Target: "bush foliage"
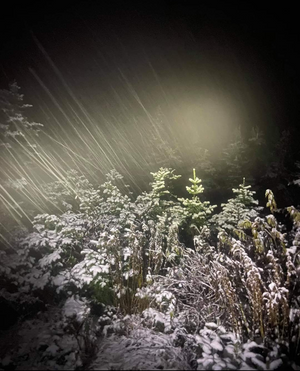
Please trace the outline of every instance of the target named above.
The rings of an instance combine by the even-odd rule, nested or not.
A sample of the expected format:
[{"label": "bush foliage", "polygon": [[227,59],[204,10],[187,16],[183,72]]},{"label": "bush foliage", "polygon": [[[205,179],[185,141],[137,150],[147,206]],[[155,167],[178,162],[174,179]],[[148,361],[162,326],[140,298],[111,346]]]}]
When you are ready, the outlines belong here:
[{"label": "bush foliage", "polygon": [[[253,192],[244,179],[238,188],[232,190],[235,196],[222,205],[222,210],[213,216],[214,208],[208,201],[201,201],[199,196],[204,190],[200,180],[193,171],[192,185],[185,187],[192,198],[179,198],[172,193],[172,184],[180,177],[170,168],[160,168],[153,176],[150,192],[144,192],[134,199],[126,187],[121,187],[122,176],[114,170],[107,174],[105,183],[96,188],[83,176],[72,170],[63,182],[50,183],[44,190],[52,201],[62,211],[55,214],[39,214],[34,218],[32,231],[16,237],[13,245],[1,253],[0,273],[3,284],[0,295],[17,310],[34,299],[51,304],[61,299],[72,298],[77,295],[97,304],[112,305],[125,314],[138,313],[149,307],[155,308],[179,323],[190,333],[198,333],[206,323],[215,322],[243,338],[260,341],[269,346],[274,343],[285,346],[293,357],[299,356],[299,333],[300,311],[299,307],[300,231],[300,212],[292,206],[286,209],[292,219],[293,227],[287,231],[276,219],[277,206],[271,189],[266,191],[268,215],[262,216]],[[189,233],[193,239],[193,248],[187,248],[182,242],[182,233]]]}]

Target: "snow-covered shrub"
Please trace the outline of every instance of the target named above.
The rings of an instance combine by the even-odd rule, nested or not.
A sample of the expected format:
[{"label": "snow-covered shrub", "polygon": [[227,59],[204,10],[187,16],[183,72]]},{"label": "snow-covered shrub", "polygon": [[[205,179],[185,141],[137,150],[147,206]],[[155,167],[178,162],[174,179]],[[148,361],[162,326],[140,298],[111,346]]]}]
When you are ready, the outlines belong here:
[{"label": "snow-covered shrub", "polygon": [[[294,228],[288,235],[283,233],[280,225],[273,214],[260,219],[257,209],[251,211],[251,205],[257,205],[252,192],[244,183],[234,190],[236,197],[223,206],[223,212],[210,220],[213,208],[208,202],[201,202],[197,195],[204,191],[195,173],[188,191],[192,196],[192,200],[178,199],[170,192],[170,183],[178,178],[174,170],[161,168],[158,172],[152,174],[154,178],[151,191],[143,193],[134,200],[119,188],[118,181],[123,178],[115,171],[108,173],[106,182],[96,189],[87,181],[75,173],[70,173],[67,196],[78,201],[76,207],[67,207],[60,215],[40,214],[35,217],[33,232],[19,240],[19,249],[11,254],[2,253],[5,264],[0,264],[1,275],[22,294],[37,293],[44,301],[45,291],[71,298],[78,293],[95,301],[120,308],[123,313],[142,312],[149,307],[166,315],[171,323],[176,323],[193,333],[198,333],[205,324],[218,320],[220,324],[246,338],[255,339],[259,337],[266,342],[275,340],[282,344],[289,337],[293,338],[295,355],[299,349],[297,332],[299,321],[299,289],[296,278],[299,267],[299,212],[294,208],[287,209],[294,218]],[[194,229],[199,233],[194,238],[194,249],[185,248],[179,241],[179,228],[191,228],[191,223],[195,224]],[[208,241],[212,221],[219,227],[218,244],[213,247]],[[268,205],[273,213],[277,206],[272,192],[267,189]]]},{"label": "snow-covered shrub", "polygon": [[105,370],[109,369],[122,370],[174,370],[190,370],[191,368],[187,359],[186,351],[178,347],[174,346],[172,336],[170,335],[151,330],[151,329],[137,325],[129,320],[126,324],[127,328],[132,328],[128,334],[119,336],[112,335],[103,339],[99,343],[99,350],[96,358],[91,364],[89,369],[94,370]]},{"label": "snow-covered shrub", "polygon": [[245,178],[243,178],[243,183],[239,185],[238,189],[233,188],[232,190],[235,195],[235,198],[228,199],[227,203],[221,203],[222,209],[220,213],[213,216],[211,221],[215,224],[218,230],[224,229],[225,231],[231,233],[238,227],[238,223],[246,219],[254,220],[258,216],[258,212],[259,208],[255,205],[258,205],[258,201],[253,198],[255,192],[250,190],[251,186],[250,185],[246,186],[245,183]]},{"label": "snow-covered shrub", "polygon": [[[246,339],[262,339],[267,346],[275,342],[288,347],[291,356],[299,353],[299,337],[297,333],[299,326],[299,292],[299,283],[297,283],[297,268],[299,271],[299,212],[294,208],[288,208],[294,217],[293,239],[291,243],[287,235],[282,233],[281,228],[273,214],[268,215],[264,218],[256,217],[252,222],[248,219],[240,223],[240,239],[235,238],[223,230],[218,234],[219,242],[215,248],[205,241],[205,230],[199,238],[195,237],[195,250],[185,249],[182,253],[179,265],[170,268],[166,276],[153,276],[154,285],[148,288],[149,292],[157,285],[161,291],[168,290],[175,298],[175,316],[189,332],[196,332],[207,322],[217,320],[229,330],[233,331]],[[272,211],[277,207],[272,193],[269,191],[265,193],[268,198],[268,205]]]},{"label": "snow-covered shrub", "polygon": [[31,134],[37,136],[43,124],[34,122],[30,122],[24,114],[24,110],[32,105],[22,103],[24,95],[19,93],[20,88],[15,81],[9,84],[9,90],[4,89],[0,89],[0,135],[1,141],[0,146],[10,148],[19,141],[23,142],[28,145],[30,144],[28,140],[31,138]]},{"label": "snow-covered shrub", "polygon": [[47,190],[48,198],[54,203],[65,210],[61,215],[40,214],[35,217],[33,223],[33,232],[18,241],[18,251],[10,257],[18,262],[9,274],[20,289],[26,292],[41,292],[46,289],[65,295],[80,293],[109,304],[119,305],[123,311],[130,312],[135,308],[142,310],[148,305],[148,299],[144,300],[135,295],[138,289],[150,283],[152,274],[162,274],[165,268],[179,262],[181,251],[178,236],[179,226],[188,225],[189,219],[198,225],[204,223],[213,210],[207,201],[202,203],[197,196],[204,188],[198,185],[200,181],[194,172],[193,187],[186,187],[193,196],[192,200],[182,199],[178,200],[170,191],[170,183],[180,177],[174,174],[174,170],[161,168],[158,172],[152,174],[154,179],[151,191],[142,193],[134,202],[128,194],[123,194],[117,184],[123,177],[113,169],[107,176],[107,181],[96,190],[87,179],[73,171],[69,171],[64,184],[57,182],[50,185]]},{"label": "snow-covered shrub", "polygon": [[20,227],[24,222],[28,224],[30,217],[36,214],[35,202],[28,202],[28,190],[31,189],[31,180],[29,174],[33,168],[33,164],[36,152],[36,140],[43,125],[39,123],[30,121],[26,116],[27,109],[33,106],[24,103],[24,95],[19,92],[20,88],[16,82],[9,83],[9,89],[0,89],[0,156],[1,160],[0,175],[0,245],[8,245],[10,242],[10,235],[13,231],[15,227]]},{"label": "snow-covered shrub", "polygon": [[66,175],[59,180],[42,185],[42,189],[44,196],[47,200],[49,204],[49,208],[55,210],[57,213],[57,210],[61,210],[61,212],[71,211],[78,212],[80,208],[80,203],[87,197],[91,205],[91,203],[96,207],[99,202],[100,196],[99,191],[96,189],[94,187],[84,175],[80,175],[76,170],[72,169],[66,172]]},{"label": "snow-covered shrub", "polygon": [[212,247],[210,251],[203,252],[197,252],[191,249],[184,250],[179,266],[170,268],[166,276],[154,276],[154,285],[147,289],[150,291],[154,289],[155,285],[159,288],[161,292],[168,291],[170,296],[174,297],[173,302],[172,315],[177,317],[180,324],[186,328],[189,333],[197,333],[203,326],[207,322],[213,321],[217,318],[225,325],[235,329],[239,326],[237,314],[237,295],[232,287],[231,278],[231,271],[229,266],[223,266],[224,259],[231,263],[230,259],[223,254],[216,252]]},{"label": "snow-covered shrub", "polygon": [[49,306],[47,310],[36,313],[35,318],[27,318],[15,327],[13,333],[13,338],[8,332],[6,337],[0,339],[1,343],[0,360],[0,368],[9,369],[27,369],[32,370],[36,369],[61,370],[71,370],[84,368],[89,364],[97,349],[96,344],[96,333],[95,318],[89,314],[88,304],[84,299],[73,296],[67,300],[63,307],[53,306]]},{"label": "snow-covered shrub", "polygon": [[[250,239],[244,234],[245,241],[238,241],[223,234],[220,239],[226,244],[229,244],[231,253],[240,266],[238,271],[242,282],[247,290],[246,296],[252,309],[252,325],[247,327],[253,335],[258,332],[262,338],[269,339],[275,339],[280,342],[284,342],[287,338],[292,324],[289,324],[289,313],[294,304],[292,303],[291,299],[295,294],[295,286],[296,268],[299,264],[299,259],[295,250],[289,248],[286,234],[282,234],[276,218],[272,214],[267,216],[263,219],[258,217],[251,223],[248,219],[240,224],[247,230],[251,230],[252,238]],[[272,211],[277,207],[272,192],[267,190],[268,205]],[[251,316],[245,315],[249,323]]]},{"label": "snow-covered shrub", "polygon": [[175,311],[176,299],[173,293],[167,290],[164,286],[160,284],[159,276],[154,276],[150,278],[155,280],[150,282],[152,284],[137,290],[136,296],[141,299],[146,299],[150,307],[158,309],[162,313],[167,315],[171,319],[173,318]]},{"label": "snow-covered shrub", "polygon": [[[164,267],[178,256],[178,214],[172,215],[172,208],[177,200],[168,191],[168,182],[177,178],[171,169],[160,169],[157,173],[153,173],[154,180],[151,192],[140,195],[134,203],[129,196],[121,192],[115,183],[123,177],[114,170],[107,175],[107,181],[96,190],[87,180],[74,172],[70,173],[64,185],[54,183],[52,201],[56,202],[55,194],[61,185],[66,191],[61,195],[78,200],[77,207],[73,211],[74,203],[65,201],[66,211],[60,215],[40,214],[35,217],[33,223],[33,232],[18,241],[18,252],[10,256],[12,269],[6,272],[16,283],[20,290],[27,292],[40,292],[51,287],[58,293],[76,293],[80,292],[111,304],[119,304],[122,310],[130,311],[137,305],[136,290],[146,284],[147,275],[160,273]],[[9,263],[5,269],[9,269]]]}]

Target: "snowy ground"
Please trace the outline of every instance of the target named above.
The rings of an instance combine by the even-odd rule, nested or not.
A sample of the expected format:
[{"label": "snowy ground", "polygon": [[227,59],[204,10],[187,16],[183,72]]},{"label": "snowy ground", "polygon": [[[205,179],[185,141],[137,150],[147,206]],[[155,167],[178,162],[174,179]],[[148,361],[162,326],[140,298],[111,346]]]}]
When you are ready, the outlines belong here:
[{"label": "snowy ground", "polygon": [[2,361],[2,367],[5,369],[14,369],[19,370],[23,369],[40,370],[73,369],[82,365],[82,361],[79,346],[76,337],[72,334],[68,334],[63,325],[61,309],[57,308],[50,308],[47,312],[38,314],[36,318],[28,320],[19,325],[15,325],[14,328],[4,333],[0,340],[1,348],[4,347],[6,351]]},{"label": "snowy ground", "polygon": [[145,311],[142,316],[127,316],[123,318],[118,318],[113,310],[107,310],[101,317],[91,316],[82,302],[69,300],[62,308],[54,307],[48,308],[47,312],[39,313],[34,319],[29,319],[5,332],[0,336],[0,370],[20,370],[24,369],[35,370],[105,369],[118,370],[133,369],[137,370],[158,369],[210,370],[235,369],[243,370],[256,369],[260,370],[269,369],[293,369],[300,370],[297,366],[289,364],[288,360],[275,349],[269,353],[264,347],[252,342],[242,345],[234,335],[226,332],[224,328],[213,323],[209,323],[196,335],[187,334],[184,330],[172,325],[166,316],[152,309]]},{"label": "snowy ground", "polygon": [[146,370],[157,369],[168,370],[173,369],[192,370],[189,364],[186,356],[180,347],[174,347],[171,337],[164,334],[154,332],[147,328],[139,329],[133,330],[129,336],[113,336],[102,341],[100,345],[97,357],[91,364],[90,369],[102,370],[113,369],[118,370],[125,369]]}]

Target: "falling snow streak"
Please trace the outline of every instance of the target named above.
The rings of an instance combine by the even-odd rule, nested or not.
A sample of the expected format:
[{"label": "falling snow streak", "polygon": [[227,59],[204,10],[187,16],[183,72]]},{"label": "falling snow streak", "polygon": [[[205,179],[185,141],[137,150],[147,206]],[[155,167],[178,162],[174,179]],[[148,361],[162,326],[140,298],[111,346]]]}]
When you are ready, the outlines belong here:
[{"label": "falling snow streak", "polygon": [[[104,156],[107,163],[105,167],[107,169],[112,168],[116,165],[120,166],[123,171],[127,174],[132,182],[135,183],[134,179],[126,167],[124,167],[121,159],[114,150],[107,139],[103,134],[98,125],[96,128],[101,141],[96,140],[94,136],[91,131],[85,123],[79,116],[76,112],[72,105],[68,104],[68,106],[71,111],[76,119],[76,122],[81,124],[88,133],[91,139],[99,149],[101,154]],[[91,127],[95,127],[95,125],[87,112],[83,106],[78,100],[70,89],[62,75],[50,57],[36,37],[32,34],[34,40],[53,69],[63,84],[63,85],[76,104],[80,111],[84,116],[85,120],[90,123]],[[40,84],[49,95],[56,106],[63,114],[66,119],[76,132],[79,138],[84,142],[86,146],[90,149],[90,142],[86,142],[76,129],[74,123],[72,124],[68,116],[52,94],[32,68],[30,68],[31,73],[32,73]],[[109,153],[99,144],[104,142],[109,150]],[[95,159],[99,156],[95,155],[94,157]],[[62,130],[66,133],[62,126]],[[139,185],[135,184],[137,187]]]},{"label": "falling snow streak", "polygon": [[[18,187],[19,195],[41,213],[52,202],[43,193],[41,185],[54,180],[69,187],[66,177],[68,169],[76,169],[79,174],[85,174],[95,184],[99,184],[112,168],[118,169],[134,189],[139,192],[151,181],[150,171],[155,171],[162,165],[185,169],[200,159],[196,154],[206,147],[216,158],[227,143],[235,126],[245,127],[271,120],[281,103],[271,113],[269,97],[274,93],[267,94],[264,84],[270,78],[267,67],[263,70],[258,55],[252,52],[248,63],[245,59],[244,46],[235,39],[226,39],[225,33],[203,26],[202,33],[189,27],[182,18],[164,25],[158,17],[151,24],[137,13],[137,19],[135,23],[125,15],[120,18],[118,24],[114,24],[109,17],[86,19],[81,14],[74,24],[68,19],[63,26],[48,32],[36,29],[30,36],[34,55],[25,52],[21,71],[30,61],[29,74],[34,83],[27,79],[29,87],[38,98],[33,104],[36,111],[34,117],[40,112],[44,129],[38,138],[27,134],[24,142],[15,141],[18,146],[7,150],[3,159],[3,176],[12,183],[17,178],[26,180],[26,187]],[[20,218],[21,212],[14,202],[16,194],[10,194],[11,198],[1,190],[1,201]],[[4,75],[6,69],[1,65]]]}]

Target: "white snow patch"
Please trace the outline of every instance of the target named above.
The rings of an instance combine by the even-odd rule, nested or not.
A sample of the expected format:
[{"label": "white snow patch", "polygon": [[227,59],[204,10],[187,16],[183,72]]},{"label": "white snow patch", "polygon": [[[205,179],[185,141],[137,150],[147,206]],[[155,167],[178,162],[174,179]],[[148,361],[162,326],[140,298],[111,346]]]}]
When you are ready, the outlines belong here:
[{"label": "white snow patch", "polygon": [[211,368],[214,363],[213,357],[208,355],[203,358],[197,360],[198,366],[198,368],[196,369],[202,369],[200,368],[199,367],[199,366],[201,367],[201,365],[205,368],[203,369],[207,369]]},{"label": "white snow patch", "polygon": [[264,370],[267,368],[265,363],[264,362],[259,360],[258,358],[254,357],[252,357],[251,360],[252,363],[257,366]]},{"label": "white snow patch", "polygon": [[190,368],[181,349],[172,345],[171,337],[161,333],[156,333],[146,328],[136,328],[127,336],[112,336],[101,340],[99,350],[95,361],[90,365],[89,369],[106,370],[108,369],[123,370],[137,369],[142,370],[167,369],[179,370],[180,369],[189,370]]},{"label": "white snow patch", "polygon": [[222,370],[222,366],[218,364],[216,364],[212,366],[212,370]]},{"label": "white snow patch", "polygon": [[169,331],[171,327],[170,320],[169,316],[166,315],[152,308],[147,308],[149,309],[144,310],[142,314],[142,316],[146,319],[154,320],[153,321],[153,326],[154,328],[157,323],[162,323],[164,327],[164,332],[165,332]]},{"label": "white snow patch", "polygon": [[203,352],[207,354],[208,355],[212,354],[211,353],[211,348],[208,346],[204,344],[202,346]]},{"label": "white snow patch", "polygon": [[291,182],[294,184],[300,186],[300,179],[298,179]]},{"label": "white snow patch", "polygon": [[84,319],[88,314],[90,310],[82,300],[76,299],[75,299],[73,295],[71,298],[68,298],[63,308],[63,310],[64,316],[70,318],[70,317],[74,317],[76,318],[78,322],[82,322]]},{"label": "white snow patch", "polygon": [[212,322],[207,322],[209,323],[205,323],[205,327],[206,327],[213,330],[218,328],[218,325],[216,323]]},{"label": "white snow patch", "polygon": [[214,349],[219,351],[223,351],[223,347],[221,343],[216,339],[214,339],[210,344],[210,346]]},{"label": "white snow patch", "polygon": [[269,370],[270,368],[271,370],[279,368],[283,363],[282,359],[275,359],[277,360],[272,360],[274,361],[270,362],[269,366]]}]

